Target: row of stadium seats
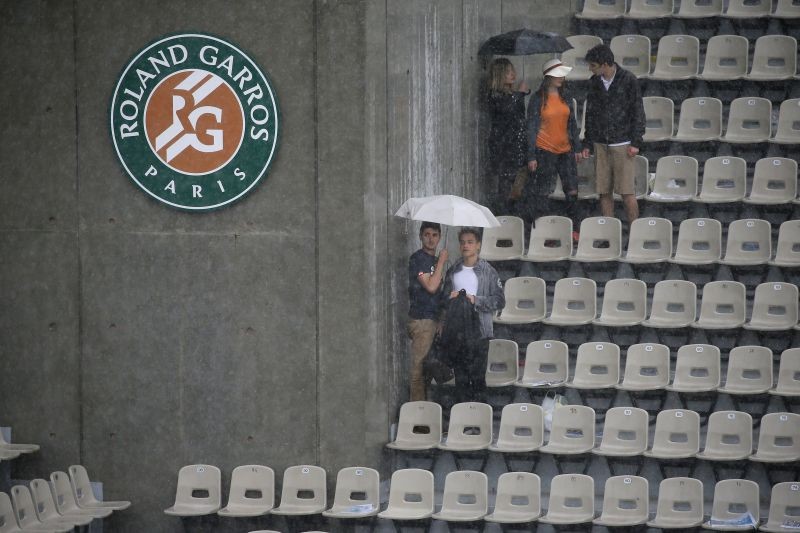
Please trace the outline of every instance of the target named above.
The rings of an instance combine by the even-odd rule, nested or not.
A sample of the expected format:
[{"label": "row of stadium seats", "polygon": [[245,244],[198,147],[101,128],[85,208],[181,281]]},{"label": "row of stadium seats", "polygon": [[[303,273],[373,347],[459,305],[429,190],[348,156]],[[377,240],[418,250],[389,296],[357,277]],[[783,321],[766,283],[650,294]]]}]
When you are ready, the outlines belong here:
[{"label": "row of stadium seats", "polygon": [[649,19],[671,17],[693,19],[711,17],[725,17],[739,19],[750,19],[768,17],[795,19],[800,18],[800,4],[793,0],[778,0],[773,12],[772,0],[692,0],[680,0],[676,12],[674,0],[622,0],[584,0],[583,9],[574,16],[580,19],[614,19],[618,18]]}]

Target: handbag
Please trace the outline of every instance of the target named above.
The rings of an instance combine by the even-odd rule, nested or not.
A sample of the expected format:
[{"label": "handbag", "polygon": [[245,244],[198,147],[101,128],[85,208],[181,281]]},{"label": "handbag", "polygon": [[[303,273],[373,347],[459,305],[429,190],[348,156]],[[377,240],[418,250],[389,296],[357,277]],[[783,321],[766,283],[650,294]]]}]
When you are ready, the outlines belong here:
[{"label": "handbag", "polygon": [[438,384],[444,384],[454,378],[454,373],[447,358],[447,354],[442,341],[441,336],[437,333],[432,343],[428,353],[423,361],[423,372],[427,379],[433,379]]}]

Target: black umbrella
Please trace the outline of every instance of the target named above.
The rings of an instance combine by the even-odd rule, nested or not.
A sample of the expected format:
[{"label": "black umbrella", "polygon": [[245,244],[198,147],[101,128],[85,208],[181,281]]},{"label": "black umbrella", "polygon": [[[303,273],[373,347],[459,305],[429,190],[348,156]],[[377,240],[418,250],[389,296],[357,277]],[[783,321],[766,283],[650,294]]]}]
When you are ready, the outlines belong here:
[{"label": "black umbrella", "polygon": [[573,47],[562,35],[552,32],[541,32],[525,29],[519,29],[489,38],[479,49],[479,55],[528,55],[546,53],[560,53]]}]

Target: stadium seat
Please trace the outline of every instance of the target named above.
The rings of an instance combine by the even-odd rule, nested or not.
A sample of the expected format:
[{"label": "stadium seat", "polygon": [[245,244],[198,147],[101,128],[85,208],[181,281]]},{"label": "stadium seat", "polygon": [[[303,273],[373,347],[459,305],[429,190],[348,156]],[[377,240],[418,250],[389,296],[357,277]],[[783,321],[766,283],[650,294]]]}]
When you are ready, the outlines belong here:
[{"label": "stadium seat", "polygon": [[485,379],[487,387],[500,387],[512,385],[518,380],[518,346],[515,341],[506,339],[491,339],[489,342]]},{"label": "stadium seat", "polygon": [[766,463],[793,463],[800,460],[800,414],[783,412],[766,413],[761,419],[757,451],[749,457],[751,461]]},{"label": "stadium seat", "polygon": [[800,348],[789,348],[782,352],[780,359],[777,383],[769,392],[770,394],[789,397],[800,397]]},{"label": "stadium seat", "polygon": [[321,513],[326,517],[347,519],[371,517],[377,515],[380,510],[380,484],[379,473],[372,468],[360,467],[349,467],[340,469],[337,476],[333,507]]},{"label": "stadium seat", "polygon": [[590,452],[595,447],[595,412],[591,407],[580,405],[567,405],[569,406],[558,407],[553,411],[552,420],[552,426],[548,443],[539,449],[541,453],[564,455],[576,455]]},{"label": "stadium seat", "polygon": [[758,484],[753,481],[742,479],[728,479],[719,481],[715,486],[712,510],[710,519],[702,524],[704,529],[727,531],[737,530],[742,531],[755,529],[759,523],[759,513],[760,509]]},{"label": "stadium seat", "polygon": [[612,476],[607,479],[605,485],[602,511],[600,516],[592,521],[596,525],[611,527],[629,527],[638,526],[646,523],[649,517],[649,491],[647,479],[637,476]]},{"label": "stadium seat", "polygon": [[729,143],[742,143],[749,144],[769,141],[771,137],[771,103],[767,98],[751,97],[736,98],[730,106],[726,130],[722,140]]},{"label": "stadium seat", "polygon": [[734,221],[728,226],[726,251],[719,263],[736,266],[751,266],[764,264],[771,259],[771,226],[768,221],[757,219],[743,219]]},{"label": "stadium seat", "polygon": [[487,449],[492,442],[493,435],[492,412],[492,406],[477,402],[465,402],[456,404],[451,409],[447,435],[445,441],[439,444],[439,449],[451,451],[473,451]]},{"label": "stadium seat", "polygon": [[702,524],[704,517],[704,508],[703,485],[699,479],[684,477],[675,477],[662,480],[659,486],[656,516],[646,524],[652,528],[687,530],[693,529]]},{"label": "stadium seat", "polygon": [[559,216],[546,216],[537,219],[531,232],[529,248],[526,254],[521,258],[525,261],[536,262],[546,262],[563,261],[571,258],[573,245],[572,232],[572,222],[570,218]]},{"label": "stadium seat", "polygon": [[670,262],[688,265],[707,265],[717,263],[721,256],[721,237],[722,231],[721,224],[717,219],[703,218],[683,220],[680,225],[675,255]]},{"label": "stadium seat", "polygon": [[668,390],[687,393],[707,392],[714,391],[720,386],[720,351],[718,347],[706,344],[691,344],[682,346],[678,350],[676,360],[675,372],[672,384],[667,386]]},{"label": "stadium seat", "polygon": [[637,325],[645,320],[647,308],[647,286],[645,282],[635,279],[614,279],[606,283],[604,293],[601,315],[593,321],[594,324],[611,327],[628,327]]},{"label": "stadium seat", "polygon": [[434,474],[426,470],[416,469],[401,469],[393,472],[390,485],[388,507],[377,515],[381,518],[400,521],[407,520],[423,520],[431,517],[434,511]]},{"label": "stadium seat", "polygon": [[682,142],[702,142],[719,140],[722,134],[722,101],[716,98],[706,97],[693,97],[682,101],[677,131],[672,140]]},{"label": "stadium seat", "polygon": [[497,482],[497,488],[494,508],[492,513],[484,517],[485,522],[508,524],[518,524],[536,521],[541,515],[541,482],[538,475],[525,472],[507,472],[500,475]]},{"label": "stadium seat", "polygon": [[525,365],[522,378],[517,382],[517,386],[529,388],[549,388],[563,384],[568,378],[568,345],[562,341],[548,340],[540,340],[529,343],[526,349]]},{"label": "stadium seat", "polygon": [[647,217],[634,220],[630,225],[627,251],[619,261],[636,264],[661,263],[668,261],[672,254],[672,243],[673,227],[671,221],[664,218]]},{"label": "stadium seat", "polygon": [[483,233],[481,249],[481,258],[490,261],[498,261],[519,259],[522,255],[524,251],[524,223],[521,218],[514,216],[498,216],[497,219],[501,225],[497,227],[485,228]]},{"label": "stadium seat", "polygon": [[101,508],[117,510],[123,510],[128,508],[132,502],[123,500],[115,501],[100,501],[96,499],[92,490],[90,479],[86,470],[82,465],[72,465],[68,469],[70,480],[77,503],[82,508],[96,509]]},{"label": "stadium seat", "polygon": [[728,18],[747,19],[769,17],[771,13],[772,4],[772,0],[728,0],[728,6],[723,15]]},{"label": "stadium seat", "polygon": [[745,203],[761,205],[774,205],[791,203],[796,198],[797,192],[797,164],[793,159],[775,157],[761,158],[756,162],[754,172],[751,193],[743,199]]},{"label": "stadium seat", "polygon": [[40,445],[34,444],[10,443],[6,441],[1,431],[0,434],[0,452],[10,452],[11,455],[18,454],[24,454],[36,452],[40,449]]},{"label": "stadium seat", "polygon": [[44,479],[32,479],[29,485],[30,492],[35,506],[37,515],[40,521],[46,525],[51,524],[60,525],[86,526],[94,520],[94,516],[79,512],[59,513],[51,491],[50,483]]},{"label": "stadium seat", "polygon": [[800,221],[796,220],[789,220],[782,223],[779,229],[778,239],[775,258],[768,263],[771,265],[785,267],[793,267],[800,266]]},{"label": "stadium seat", "polygon": [[723,13],[723,0],[681,0],[678,12],[673,16],[680,18],[694,19],[721,16]]},{"label": "stadium seat", "polygon": [[630,7],[625,17],[635,19],[650,19],[672,17],[674,6],[673,0],[630,0]]},{"label": "stadium seat", "polygon": [[549,503],[546,514],[538,520],[543,523],[558,525],[571,525],[591,522],[594,518],[594,479],[588,475],[574,474],[561,474],[553,477],[551,481]]},{"label": "stadium seat", "polygon": [[578,389],[588,389],[592,390],[613,388],[619,383],[620,350],[617,344],[605,342],[587,342],[579,345],[575,365],[574,377],[566,383],[567,387]]},{"label": "stadium seat", "polygon": [[710,158],[704,163],[702,186],[699,195],[693,200],[700,203],[729,203],[741,201],[745,196],[747,172],[747,165],[744,159],[737,157],[720,156]]},{"label": "stadium seat", "polygon": [[567,80],[571,81],[580,80],[588,80],[592,75],[584,58],[588,50],[603,42],[601,38],[593,35],[571,35],[566,38],[573,48],[563,52],[561,56],[561,61],[565,64],[573,67],[571,71],[567,74]]},{"label": "stadium seat", "polygon": [[786,35],[765,35],[760,37],[756,41],[751,70],[748,76],[749,80],[768,81],[785,80],[792,79],[796,73],[797,47],[797,40],[793,37]]},{"label": "stadium seat", "polygon": [[796,482],[782,482],[776,484],[772,487],[769,502],[769,510],[768,519],[766,523],[760,526],[759,530],[765,532],[776,533],[797,531],[800,521],[800,514],[798,510],[800,507],[800,483]]},{"label": "stadium seat", "polygon": [[703,288],[702,299],[699,318],[691,327],[706,329],[729,329],[741,327],[745,321],[745,310],[746,306],[745,295],[746,290],[744,284],[733,281],[714,281],[706,284]]},{"label": "stadium seat", "polygon": [[645,133],[643,139],[646,142],[661,141],[669,140],[673,137],[674,121],[674,104],[672,100],[668,98],[656,96],[647,96],[642,98],[645,115]]},{"label": "stadium seat", "polygon": [[268,514],[274,506],[275,497],[274,472],[271,468],[260,465],[242,465],[233,469],[231,479],[227,506],[218,511],[219,516],[238,517],[250,517]]},{"label": "stadium seat", "polygon": [[648,422],[649,416],[646,410],[633,407],[613,407],[606,412],[601,441],[599,446],[593,449],[592,453],[605,456],[626,457],[641,455],[648,448]]},{"label": "stadium seat", "polygon": [[481,520],[488,512],[488,479],[485,473],[477,471],[452,471],[446,475],[442,499],[442,506],[439,512],[433,514],[431,518],[451,522],[469,522]]},{"label": "stadium seat", "polygon": [[650,343],[632,344],[626,352],[625,368],[622,382],[616,387],[621,390],[634,391],[650,391],[663,389],[669,384],[670,374],[670,350],[666,345]]},{"label": "stadium seat", "polygon": [[772,16],[776,18],[791,19],[795,19],[800,18],[800,4],[795,0],[778,0]]},{"label": "stadium seat", "polygon": [[709,81],[725,81],[742,79],[746,77],[748,72],[748,63],[749,43],[746,37],[735,35],[715,35],[708,40],[703,70],[698,78]]},{"label": "stadium seat", "polygon": [[567,326],[572,325],[583,325],[591,323],[596,315],[596,284],[593,279],[583,278],[562,278],[557,281],[555,285],[551,314],[543,322],[547,324]]},{"label": "stadium seat", "polygon": [[[645,199],[649,190],[649,162],[647,158],[637,154],[634,158],[634,195],[637,200]],[[615,201],[622,201],[622,196],[616,193],[613,193],[613,197]]]},{"label": "stadium seat", "polygon": [[[651,44],[650,39],[643,35],[619,35],[612,38],[609,45],[614,55],[616,63],[632,73],[639,78],[646,77],[650,74]],[[645,103],[646,116],[650,117],[647,113],[647,104]],[[648,140],[646,136],[644,140]]]},{"label": "stadium seat", "polygon": [[586,262],[595,262],[614,261],[618,260],[621,254],[621,220],[611,217],[587,217],[580,224],[580,236],[576,252],[571,259],[575,261]]},{"label": "stadium seat", "polygon": [[538,405],[526,403],[512,403],[504,406],[502,410],[497,442],[490,445],[489,450],[497,452],[515,453],[522,452],[531,452],[540,448],[543,444],[544,429],[542,408]]},{"label": "stadium seat", "polygon": [[64,514],[83,514],[98,518],[103,518],[112,514],[113,509],[109,508],[83,508],[79,507],[72,488],[68,474],[60,471],[56,471],[50,474],[50,479],[54,496],[56,507],[59,513]]},{"label": "stadium seat", "polygon": [[653,444],[651,449],[644,452],[645,456],[661,459],[683,459],[694,457],[699,450],[700,419],[698,413],[690,410],[674,409],[660,411],[657,416]]},{"label": "stadium seat", "polygon": [[609,19],[620,18],[624,16],[626,11],[626,0],[585,0],[582,11],[576,13],[575,17],[579,19]]},{"label": "stadium seat", "polygon": [[493,319],[495,323],[516,324],[525,324],[539,322],[545,318],[547,310],[546,285],[543,279],[535,277],[515,277],[506,281],[504,287],[505,300],[506,304],[498,316]]},{"label": "stadium seat", "polygon": [[737,411],[715,411],[709,415],[705,445],[703,450],[695,456],[700,459],[715,461],[740,461],[748,458],[752,452],[752,438],[753,422],[752,418],[748,413]]},{"label": "stadium seat", "polygon": [[778,119],[775,136],[769,141],[779,144],[796,144],[800,143],[800,98],[791,98],[783,101],[780,106]]},{"label": "stadium seat", "polygon": [[211,465],[196,464],[182,467],[179,472],[178,477],[175,501],[174,505],[164,510],[165,514],[177,516],[198,516],[216,513],[221,507],[221,474],[219,468]]},{"label": "stadium seat", "polygon": [[[19,533],[23,531],[19,526],[9,495],[4,492],[0,492],[0,533]],[[51,531],[71,531],[71,528],[66,528],[49,530],[42,528],[44,529],[37,530],[42,532]]]},{"label": "stadium seat", "polygon": [[76,524],[70,520],[58,521],[51,521],[46,524],[39,519],[31,493],[28,487],[24,485],[14,485],[10,490],[11,498],[13,502],[14,516],[22,531],[53,531],[62,532],[73,531]]},{"label": "stadium seat", "polygon": [[697,196],[698,174],[698,163],[695,158],[687,156],[667,156],[659,158],[657,163],[655,180],[651,190],[646,199],[653,202],[668,203],[685,202],[693,200]]},{"label": "stadium seat", "polygon": [[655,68],[649,78],[657,80],[686,80],[694,78],[698,75],[699,55],[699,39],[691,35],[666,35],[659,39]]},{"label": "stadium seat", "polygon": [[692,282],[681,280],[663,280],[655,284],[651,306],[651,311],[648,319],[643,321],[642,325],[654,328],[679,328],[686,327],[695,322],[696,316],[696,285]]},{"label": "stadium seat", "polygon": [[718,388],[719,392],[737,395],[753,395],[766,393],[772,387],[773,375],[773,354],[771,349],[763,346],[735,346],[729,353],[728,358],[726,380],[724,386]]},{"label": "stadium seat", "polygon": [[[765,282],[756,287],[754,296],[751,319],[743,325],[744,329],[763,331],[775,331],[788,330],[796,326],[798,322],[798,287],[792,284],[780,282]],[[769,385],[771,386],[771,379]]]},{"label": "stadium seat", "polygon": [[396,440],[385,445],[389,448],[401,450],[429,450],[437,447],[441,440],[442,432],[442,414],[441,405],[433,402],[421,401],[405,402],[400,409]]},{"label": "stadium seat", "polygon": [[280,505],[272,509],[270,513],[278,515],[300,516],[320,514],[326,510],[327,496],[327,490],[326,471],[320,467],[309,465],[298,465],[289,467],[284,471],[282,485]]}]

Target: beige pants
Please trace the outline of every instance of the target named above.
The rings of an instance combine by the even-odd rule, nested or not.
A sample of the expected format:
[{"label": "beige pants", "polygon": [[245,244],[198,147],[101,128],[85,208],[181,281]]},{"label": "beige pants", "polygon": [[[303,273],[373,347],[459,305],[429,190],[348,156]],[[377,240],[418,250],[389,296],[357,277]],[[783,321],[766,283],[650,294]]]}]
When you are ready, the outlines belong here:
[{"label": "beige pants", "polygon": [[407,327],[407,333],[411,340],[411,364],[410,387],[410,401],[426,401],[427,383],[423,371],[423,361],[431,347],[437,328],[437,321],[429,319],[420,319],[418,320],[409,320]]},{"label": "beige pants", "polygon": [[604,144],[594,143],[594,147],[596,158],[595,172],[596,176],[596,193],[601,194],[610,194],[614,192],[621,195],[634,194],[634,176],[635,172],[634,159],[627,154],[628,145],[610,146]]}]

